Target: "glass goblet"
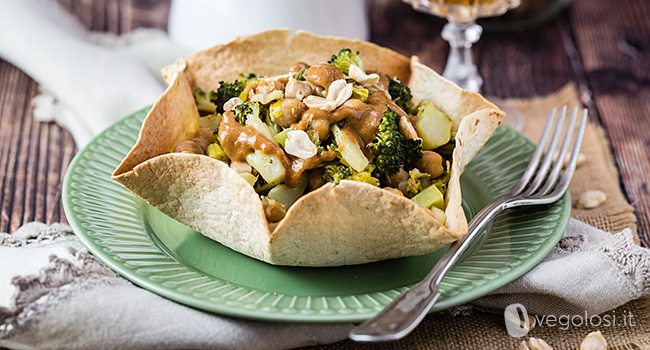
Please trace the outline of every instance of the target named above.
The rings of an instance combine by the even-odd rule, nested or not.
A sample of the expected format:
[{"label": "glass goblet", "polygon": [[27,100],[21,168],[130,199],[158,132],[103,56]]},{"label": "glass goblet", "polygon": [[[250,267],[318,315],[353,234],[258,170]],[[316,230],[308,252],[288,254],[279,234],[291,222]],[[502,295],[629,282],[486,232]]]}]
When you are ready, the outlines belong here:
[{"label": "glass goblet", "polygon": [[454,82],[465,90],[479,92],[483,82],[472,57],[471,46],[478,41],[482,33],[482,27],[474,22],[479,17],[490,17],[502,15],[508,10],[516,7],[520,4],[520,0],[402,0],[406,3],[410,4],[415,10],[447,19],[448,23],[444,27],[442,31],[442,37],[449,42],[450,48],[448,59],[443,73],[444,77]]}]

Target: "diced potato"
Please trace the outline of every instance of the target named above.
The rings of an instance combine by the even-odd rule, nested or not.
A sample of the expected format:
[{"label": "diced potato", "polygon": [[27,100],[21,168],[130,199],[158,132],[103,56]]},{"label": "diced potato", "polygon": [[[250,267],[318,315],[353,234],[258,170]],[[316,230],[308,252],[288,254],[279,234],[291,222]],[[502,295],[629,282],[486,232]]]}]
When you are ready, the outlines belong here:
[{"label": "diced potato", "polygon": [[441,209],[435,206],[432,206],[430,209],[434,216],[441,224],[445,225],[447,217],[444,211]]},{"label": "diced potato", "polygon": [[415,203],[422,207],[430,208],[434,206],[441,209],[444,209],[444,199],[443,195],[440,191],[435,185],[431,185],[423,190],[415,196],[411,198]]},{"label": "diced potato", "polygon": [[452,121],[447,116],[447,115],[440,111],[431,103],[427,103],[419,108],[417,116],[418,120],[416,126],[416,130],[419,136],[423,141],[422,145],[423,149],[430,150],[434,149],[448,143],[451,137],[451,133]]},{"label": "diced potato", "polygon": [[336,143],[343,159],[351,167],[356,171],[361,172],[368,166],[369,162],[359,147],[343,133],[337,125],[332,125],[331,130],[335,138]]}]

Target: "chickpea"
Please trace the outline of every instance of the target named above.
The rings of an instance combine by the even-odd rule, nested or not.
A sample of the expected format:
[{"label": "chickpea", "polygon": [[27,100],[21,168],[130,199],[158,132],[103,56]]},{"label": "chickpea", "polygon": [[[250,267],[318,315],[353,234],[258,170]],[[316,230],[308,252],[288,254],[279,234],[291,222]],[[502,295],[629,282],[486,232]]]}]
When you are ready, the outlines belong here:
[{"label": "chickpea", "polygon": [[296,74],[304,67],[308,69],[309,67],[309,65],[307,63],[300,61],[295,63],[290,67],[289,71],[292,75]]},{"label": "chickpea", "polygon": [[388,77],[387,75],[382,73],[381,71],[372,69],[368,69],[365,73],[369,75],[374,73],[379,75],[380,78],[377,84],[378,85],[382,87],[383,89],[387,90],[390,82]]},{"label": "chickpea", "polygon": [[435,152],[431,151],[424,151],[422,158],[417,160],[415,163],[416,167],[422,172],[430,174],[432,178],[438,177],[444,173],[444,168],[442,164],[443,159],[440,155]]},{"label": "chickpea", "polygon": [[323,64],[312,65],[307,71],[305,75],[305,79],[314,84],[322,87],[327,89],[332,82],[340,79],[344,79],[343,73],[335,66],[333,64],[321,63]]},{"label": "chickpea", "polygon": [[392,187],[397,187],[399,183],[406,181],[409,179],[409,174],[402,168],[401,167],[399,172],[394,174],[388,175],[388,182],[387,184]]},{"label": "chickpea", "polygon": [[309,173],[309,187],[311,190],[315,190],[325,184],[325,182],[322,178],[324,172],[324,168],[317,168],[319,169],[315,169]]},{"label": "chickpea", "polygon": [[281,113],[279,117],[275,116],[272,116],[272,121],[282,127],[287,128],[293,123],[297,122],[301,117],[303,113],[307,110],[307,106],[299,100],[287,98],[282,100],[281,105]]},{"label": "chickpea", "polygon": [[177,153],[185,153],[200,154],[204,154],[204,152],[195,142],[191,141],[187,140],[189,141],[184,141],[180,143],[174,148],[174,152]]},{"label": "chickpea", "polygon": [[273,199],[267,198],[263,198],[262,203],[267,221],[270,222],[277,222],[283,219],[286,214],[286,210],[282,204],[278,201]]},{"label": "chickpea", "polygon": [[312,120],[311,124],[310,124],[313,130],[317,133],[320,140],[325,140],[329,136],[330,128],[330,124],[328,120],[324,119],[314,119],[316,120]]},{"label": "chickpea", "polygon": [[216,141],[216,137],[214,135],[209,129],[205,128],[199,128],[195,133],[192,140],[197,146],[203,150],[202,154],[207,150],[208,146]]}]

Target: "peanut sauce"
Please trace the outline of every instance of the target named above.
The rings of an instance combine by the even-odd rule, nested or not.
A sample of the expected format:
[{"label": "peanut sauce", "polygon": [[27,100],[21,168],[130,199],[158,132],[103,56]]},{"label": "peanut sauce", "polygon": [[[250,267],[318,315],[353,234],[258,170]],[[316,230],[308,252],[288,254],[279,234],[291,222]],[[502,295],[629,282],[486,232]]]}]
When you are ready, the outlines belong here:
[{"label": "peanut sauce", "polygon": [[[351,99],[335,110],[331,112],[315,108],[309,108],[299,117],[299,121],[291,124],[291,129],[316,132],[320,140],[327,139],[331,125],[344,119],[348,121],[342,129],[343,133],[360,147],[367,158],[371,159],[370,145],[376,138],[378,129],[386,109],[390,108],[401,116],[405,116],[414,125],[417,121],[417,117],[408,115],[400,108],[384,93],[380,91],[370,95],[365,102],[357,99]],[[336,160],[336,152],[329,150],[306,159],[295,157],[288,155],[277,145],[251,126],[244,126],[237,122],[232,112],[228,111],[223,114],[223,119],[219,128],[219,140],[227,156],[233,161],[246,162],[246,156],[258,150],[268,155],[274,155],[279,159],[285,170],[284,183],[289,187],[296,187],[299,179],[303,172],[318,167],[321,163]],[[320,64],[309,66],[302,62],[298,62],[291,67],[291,71],[297,71],[304,67],[308,68],[305,74],[305,78],[314,84],[326,87],[333,81],[345,78],[339,69],[330,64]],[[388,86],[387,78],[379,83]],[[380,73],[381,78],[385,76]]]},{"label": "peanut sauce", "polygon": [[219,140],[227,156],[233,161],[246,162],[246,156],[258,150],[268,155],[274,155],[280,160],[285,170],[285,174],[284,183],[289,187],[293,188],[297,186],[300,177],[305,170],[313,169],[323,162],[333,161],[336,157],[335,151],[326,151],[309,158],[305,159],[287,156],[281,148],[251,126],[244,126],[237,122],[232,112],[228,111],[223,114],[223,119],[220,125],[219,132]]},{"label": "peanut sauce", "polygon": [[289,168],[290,161],[282,149],[251,126],[244,126],[237,122],[235,116],[230,111],[226,111],[223,115],[218,134],[220,143],[228,157],[233,161],[246,162],[246,156],[258,150],[268,155],[274,155],[281,161],[285,169]]},{"label": "peanut sauce", "polygon": [[344,79],[344,75],[335,65],[327,63],[322,63],[320,64],[312,65],[306,72],[304,76],[306,80],[312,83],[327,89],[333,81],[337,80]]}]

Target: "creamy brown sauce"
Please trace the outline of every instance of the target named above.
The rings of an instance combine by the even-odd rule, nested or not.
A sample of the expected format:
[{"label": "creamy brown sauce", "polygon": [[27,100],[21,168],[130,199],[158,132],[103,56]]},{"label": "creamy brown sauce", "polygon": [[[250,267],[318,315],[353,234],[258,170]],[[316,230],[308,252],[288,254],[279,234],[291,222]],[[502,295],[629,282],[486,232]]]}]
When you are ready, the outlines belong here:
[{"label": "creamy brown sauce", "polygon": [[289,166],[289,159],[281,148],[251,126],[244,126],[237,122],[235,117],[229,110],[223,114],[223,118],[219,128],[219,141],[227,156],[234,161],[245,162],[247,155],[253,153],[256,149],[268,155],[274,155],[278,157],[282,163],[286,170]]},{"label": "creamy brown sauce", "polygon": [[326,63],[321,63],[309,67],[304,75],[306,80],[311,82],[326,89],[327,89],[332,82],[336,80],[344,79],[344,76],[338,68],[332,64]]},{"label": "creamy brown sauce", "polygon": [[[387,95],[380,91],[370,95],[365,102],[357,99],[350,99],[338,108],[331,112],[315,108],[311,108],[300,111],[297,121],[291,124],[292,129],[315,132],[321,140],[325,140],[329,134],[331,125],[345,119],[346,123],[342,130],[344,134],[361,148],[367,158],[372,159],[369,146],[375,139],[384,113],[389,107],[401,116],[406,116],[412,124],[416,124],[417,118],[407,114],[392,101]],[[282,148],[251,126],[244,126],[237,122],[233,112],[227,111],[223,115],[218,134],[219,141],[226,154],[232,161],[241,162],[246,162],[246,156],[257,150],[269,155],[277,156],[285,170],[284,183],[290,187],[296,187],[300,178],[304,171],[317,168],[320,164],[336,160],[336,152],[329,150],[320,153],[310,158],[304,159],[287,155]],[[289,70],[294,73],[306,67],[305,78],[312,83],[327,88],[333,81],[344,78],[340,70],[331,64],[320,64],[309,66],[302,62],[297,62]],[[185,145],[193,149],[203,149],[205,141],[200,140],[193,145]],[[388,79],[382,74],[377,72],[382,78],[378,84],[384,88],[388,87]],[[202,131],[196,134],[206,135]]]},{"label": "creamy brown sauce", "polygon": [[325,151],[312,157],[306,159],[298,158],[293,158],[291,165],[291,171],[287,171],[287,175],[285,178],[285,184],[290,187],[296,187],[301,176],[304,171],[316,168],[322,163],[326,162],[330,162],[336,159],[336,152],[329,150],[331,151]]},{"label": "creamy brown sauce", "polygon": [[285,170],[285,174],[284,183],[289,187],[296,187],[300,177],[304,171],[315,168],[322,163],[333,161],[336,157],[336,153],[332,151],[326,151],[309,158],[305,159],[287,156],[281,148],[251,126],[244,126],[237,122],[232,112],[225,112],[222,122],[219,129],[219,140],[227,156],[233,161],[246,162],[246,156],[258,150],[268,155],[274,155],[280,160]]}]

